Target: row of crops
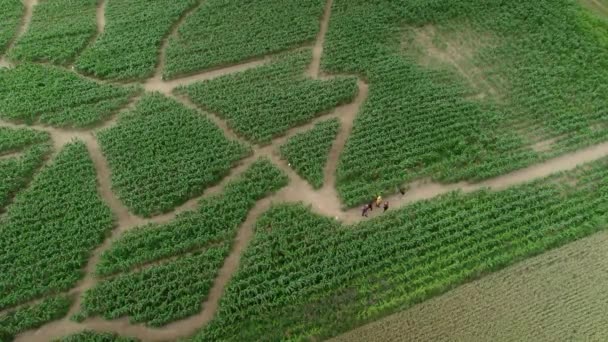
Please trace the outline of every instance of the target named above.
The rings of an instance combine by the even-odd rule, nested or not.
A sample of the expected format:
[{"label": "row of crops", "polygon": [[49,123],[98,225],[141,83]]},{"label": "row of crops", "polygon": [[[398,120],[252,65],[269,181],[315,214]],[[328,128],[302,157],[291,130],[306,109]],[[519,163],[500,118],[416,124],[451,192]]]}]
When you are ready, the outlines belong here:
[{"label": "row of crops", "polygon": [[0,30],[0,54],[2,54],[16,34],[23,12],[23,6],[21,1],[17,0],[6,0],[4,1],[0,1],[0,21],[2,24],[2,30]]},{"label": "row of crops", "polygon": [[59,68],[34,64],[22,63],[11,69],[0,69],[0,117],[12,120],[30,123],[38,121],[53,126],[74,126],[79,127],[88,126],[106,119],[123,107],[136,92],[137,88],[127,87],[121,87],[105,84],[100,84]]},{"label": "row of crops", "polygon": [[[227,255],[237,229],[245,220],[249,211],[257,201],[287,184],[287,176],[267,160],[262,159],[255,162],[237,179],[227,185],[222,194],[202,199],[198,210],[181,214],[172,222],[162,225],[149,225],[134,229],[125,234],[103,253],[96,269],[96,274],[105,276],[120,272],[125,272],[101,281],[93,288],[85,293],[81,311],[85,316],[98,315],[111,319],[128,316],[132,322],[144,322],[148,325],[157,326],[200,312],[201,306],[223,261]],[[171,258],[161,263],[156,261]],[[173,256],[181,256],[178,260]]]},{"label": "row of crops", "polygon": [[78,53],[83,50],[95,35],[97,29],[95,18],[97,0],[83,0],[79,1],[67,0],[54,0],[50,1],[42,1],[35,6],[30,24],[27,31],[18,41],[9,53],[11,58],[18,60],[51,62],[57,64],[67,64],[74,60]]},{"label": "row of crops", "polygon": [[330,150],[340,127],[340,123],[338,119],[330,119],[316,124],[311,130],[301,133],[299,133],[288,139],[288,141],[280,147],[281,156],[288,161],[290,165],[301,177],[309,182],[314,188],[318,189],[323,185],[324,179],[324,168],[326,164]]},{"label": "row of crops", "polygon": [[[440,181],[473,180],[495,176],[569,150],[607,139],[606,113],[608,86],[608,46],[600,36],[607,28],[597,21],[589,20],[576,3],[565,0],[503,3],[499,2],[481,3],[469,0],[424,2],[420,1],[395,2],[391,1],[335,0],[325,45],[322,67],[328,72],[362,74],[371,84],[369,98],[355,121],[353,132],[342,155],[337,175],[338,190],[344,202],[351,206],[366,200],[371,193],[394,190],[398,185],[420,177],[430,177]],[[449,31],[456,36],[462,31],[461,39],[497,37],[490,45],[471,52],[469,62],[488,79],[500,79],[505,88],[499,88],[501,101],[471,99],[472,90],[466,79],[449,66],[430,68],[420,64],[400,43],[402,32],[429,25]],[[531,145],[537,142],[534,137],[558,138],[549,152],[535,152]],[[448,54],[441,36],[435,36],[432,49]]]},{"label": "row of crops", "polygon": [[79,333],[67,336],[59,340],[59,342],[115,342],[136,342],[140,340],[134,338],[122,337],[112,333],[99,332],[86,330]]},{"label": "row of crops", "polygon": [[269,143],[271,139],[284,133],[294,126],[305,123],[321,113],[326,112],[339,105],[350,101],[356,96],[357,88],[356,77],[339,77],[329,80],[313,80],[305,77],[304,72],[311,58],[311,51],[300,51],[282,55],[274,59],[272,63],[257,68],[180,88],[178,92],[187,94],[196,104],[217,114],[226,120],[229,126],[242,136],[257,143]]},{"label": "row of crops", "polygon": [[604,159],[570,172],[498,192],[480,191],[470,194],[452,193],[436,199],[419,202],[381,217],[346,227],[331,218],[318,216],[302,205],[284,204],[273,207],[258,220],[253,240],[243,256],[239,269],[226,289],[215,319],[193,338],[197,341],[236,341],[253,340],[316,339],[326,337],[399,309],[403,309],[485,273],[496,270],[524,258],[608,227],[608,160]]},{"label": "row of crops", "polygon": [[125,205],[138,215],[150,216],[171,210],[176,206],[197,195],[201,194],[206,187],[215,183],[225,176],[237,161],[250,153],[249,149],[238,142],[228,140],[220,129],[213,123],[196,111],[188,108],[176,101],[157,93],[144,95],[134,110],[121,114],[116,125],[97,134],[103,151],[112,171],[112,186]]},{"label": "row of crops", "polygon": [[4,208],[17,192],[23,188],[33,176],[34,172],[39,168],[50,150],[50,147],[48,143],[49,137],[47,133],[26,129],[13,129],[4,127],[0,127],[0,212]]},{"label": "row of crops", "polygon": [[56,296],[47,298],[38,303],[22,307],[5,313],[0,316],[0,341],[11,341],[18,333],[41,326],[48,322],[59,318],[67,314],[71,301],[68,297],[62,296]]},{"label": "row of crops", "polygon": [[51,163],[40,171],[26,189],[18,193],[0,220],[0,292],[0,310],[46,295],[68,290],[82,277],[82,269],[89,257],[90,251],[103,241],[107,233],[114,225],[111,211],[103,202],[97,192],[95,169],[84,144],[76,141],[66,146]]},{"label": "row of crops", "polygon": [[238,62],[270,53],[277,52],[300,46],[306,42],[313,42],[319,29],[319,20],[323,11],[325,0],[291,0],[237,1],[209,0],[203,2],[200,8],[187,18],[180,27],[176,36],[170,38],[167,53],[167,63],[163,74],[165,78],[174,78],[180,75],[192,73],[200,70]]},{"label": "row of crops", "polygon": [[128,315],[133,323],[145,322],[151,326],[160,326],[174,320],[186,317],[201,311],[201,305],[213,283],[217,272],[229,251],[229,241],[223,241],[216,246],[207,248],[205,251],[182,257],[177,260],[143,269],[142,271],[120,275],[110,280],[101,282],[92,289],[86,292],[83,297],[83,314],[87,316],[101,314],[107,319],[114,319]]},{"label": "row of crops", "polygon": [[184,12],[199,2],[195,0],[180,1],[166,0],[151,1],[139,0],[124,0],[122,1],[108,1],[105,10],[106,25],[104,31],[91,47],[85,50],[78,59],[76,63],[76,68],[84,73],[94,75],[98,77],[124,80],[141,79],[153,75],[155,69],[162,40]]},{"label": "row of crops", "polygon": [[231,240],[235,231],[244,221],[249,211],[257,201],[286,185],[288,180],[285,174],[267,160],[262,159],[255,162],[241,175],[237,179],[230,182],[224,187],[222,194],[201,199],[198,210],[181,214],[173,221],[162,225],[152,224],[137,228],[126,233],[113,243],[111,247],[102,254],[96,269],[96,274],[104,276],[131,269],[136,266],[208,246],[215,241]]}]

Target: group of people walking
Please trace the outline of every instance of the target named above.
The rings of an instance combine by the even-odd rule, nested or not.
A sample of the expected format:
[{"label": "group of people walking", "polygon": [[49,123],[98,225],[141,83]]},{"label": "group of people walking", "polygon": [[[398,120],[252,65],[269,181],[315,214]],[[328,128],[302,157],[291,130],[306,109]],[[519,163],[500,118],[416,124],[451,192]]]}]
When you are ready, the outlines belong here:
[{"label": "group of people walking", "polygon": [[374,203],[377,208],[379,208],[382,206],[384,213],[389,207],[389,203],[388,201],[382,202],[382,198],[381,195],[379,195],[376,197],[362,208],[362,216],[367,217],[368,217],[368,212],[373,210],[374,205]]}]

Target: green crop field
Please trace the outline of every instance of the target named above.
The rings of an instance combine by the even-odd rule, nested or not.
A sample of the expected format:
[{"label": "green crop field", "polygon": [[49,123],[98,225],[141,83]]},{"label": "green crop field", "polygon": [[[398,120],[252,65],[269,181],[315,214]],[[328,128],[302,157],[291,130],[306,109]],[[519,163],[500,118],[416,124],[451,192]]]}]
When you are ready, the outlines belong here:
[{"label": "green crop field", "polygon": [[2,28],[0,31],[0,53],[4,52],[6,48],[9,43],[13,38],[19,25],[20,20],[22,15],[23,7],[20,1],[16,0],[2,0],[0,3],[0,22],[2,22]]},{"label": "green crop field", "polygon": [[264,0],[81,0],[0,0],[0,342],[17,341],[318,341],[336,337],[342,340],[471,340],[484,335],[490,340],[519,341],[533,335],[535,341],[607,339],[601,303],[602,259],[599,249],[608,231],[608,3],[604,0]]},{"label": "green crop field", "polygon": [[84,48],[96,32],[95,15],[97,0],[89,0],[76,1],[70,0],[42,0],[35,8],[30,26],[25,35],[21,38],[10,52],[11,58],[22,60],[50,62],[56,64],[66,64],[72,61],[77,54]]}]

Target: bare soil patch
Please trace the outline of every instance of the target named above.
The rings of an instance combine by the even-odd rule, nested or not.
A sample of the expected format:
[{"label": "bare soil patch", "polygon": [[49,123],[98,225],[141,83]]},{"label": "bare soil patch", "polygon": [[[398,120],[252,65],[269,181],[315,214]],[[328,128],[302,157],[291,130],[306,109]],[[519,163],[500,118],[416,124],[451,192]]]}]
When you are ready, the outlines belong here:
[{"label": "bare soil patch", "polygon": [[579,0],[581,4],[585,7],[589,9],[603,18],[608,19],[608,2],[605,0]]},{"label": "bare soil patch", "polygon": [[422,27],[406,29],[402,42],[402,50],[408,55],[413,56],[422,66],[434,68],[448,68],[458,74],[470,87],[475,92],[469,98],[480,100],[488,98],[499,101],[503,96],[504,92],[497,83],[489,78],[487,71],[477,58],[477,54],[483,49],[490,48],[496,44],[496,39],[488,35],[479,34],[464,26],[461,31],[442,30],[432,25],[427,25]]}]

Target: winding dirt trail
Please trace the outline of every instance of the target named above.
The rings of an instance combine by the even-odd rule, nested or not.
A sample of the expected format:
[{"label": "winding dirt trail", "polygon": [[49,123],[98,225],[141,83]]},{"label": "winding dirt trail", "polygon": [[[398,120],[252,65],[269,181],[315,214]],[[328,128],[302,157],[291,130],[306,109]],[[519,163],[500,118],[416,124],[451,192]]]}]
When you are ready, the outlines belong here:
[{"label": "winding dirt trail", "polygon": [[164,94],[170,94],[173,88],[167,86],[162,77],[162,73],[166,64],[166,54],[168,45],[171,37],[175,36],[180,27],[187,18],[203,4],[204,0],[198,0],[194,5],[184,11],[178,20],[173,25],[163,40],[160,47],[158,60],[155,72],[151,78],[144,82],[144,89],[151,91],[158,91]]},{"label": "winding dirt trail", "polygon": [[32,19],[34,8],[38,3],[38,0],[22,0],[24,7],[24,13],[19,27],[14,37],[10,42],[5,51],[5,55],[1,57],[0,60],[0,67],[12,67],[12,63],[4,56],[8,53],[16,43],[27,31],[30,25]]},{"label": "winding dirt trail", "polygon": [[226,75],[239,72],[258,67],[267,63],[272,60],[272,56],[265,56],[265,57],[258,59],[217,69],[206,70],[200,73],[191,75],[176,79],[166,81],[162,79],[160,74],[158,74],[144,83],[145,90],[150,91],[157,91],[170,96],[172,95],[174,89],[180,86],[187,86],[199,82],[209,80]]},{"label": "winding dirt trail", "polygon": [[[161,328],[152,328],[139,324],[132,324],[125,318],[110,321],[97,317],[88,318],[82,323],[71,322],[68,317],[18,335],[16,341],[46,341],[88,329],[113,332],[125,336],[137,337],[143,341],[156,341],[173,340],[192,335],[214,317],[226,286],[238,268],[241,256],[253,236],[253,228],[259,216],[269,209],[273,202],[302,202],[309,205],[314,212],[335,218],[346,224],[356,223],[362,219],[359,209],[343,210],[335,186],[337,168],[340,156],[352,131],[354,120],[368,97],[369,87],[364,81],[359,80],[357,97],[350,103],[336,108],[330,113],[316,118],[309,123],[292,129],[266,146],[257,146],[244,142],[252,147],[252,155],[240,161],[220,183],[205,190],[202,196],[196,197],[175,208],[172,212],[146,219],[132,215],[112,191],[110,169],[94,135],[95,130],[107,128],[116,122],[118,115],[101,126],[88,131],[62,130],[44,126],[28,126],[0,122],[11,127],[29,127],[49,132],[54,143],[56,153],[67,143],[75,139],[84,141],[97,171],[99,194],[112,210],[117,220],[115,228],[107,239],[92,253],[85,269],[86,275],[70,293],[79,296],[69,312],[74,314],[80,307],[82,293],[96,284],[94,270],[102,252],[111,246],[113,242],[129,229],[149,223],[162,223],[172,221],[179,213],[195,209],[200,198],[221,192],[227,182],[237,177],[260,157],[268,158],[288,175],[291,183],[274,195],[257,202],[238,231],[230,253],[221,267],[206,300],[202,304],[201,312],[188,318],[171,323]],[[397,208],[419,200],[427,199],[456,190],[470,192],[485,188],[497,190],[536,179],[553,173],[572,169],[580,164],[608,156],[608,143],[603,143],[544,162],[515,172],[474,184],[460,183],[445,185],[423,181],[415,182],[405,196],[397,195],[388,197],[392,208]],[[333,144],[324,171],[325,183],[317,192],[280,158],[277,148],[295,134],[308,130],[317,122],[334,116],[340,120],[341,128]],[[175,34],[184,20],[201,5],[202,1],[186,11],[163,41],[155,75],[143,84],[146,91],[158,91],[177,100],[188,107],[204,113],[187,98],[173,95],[173,90],[180,85],[186,85],[257,67],[268,62],[271,56],[219,69],[205,71],[198,74],[167,81],[162,79],[168,41]],[[313,57],[306,73],[312,79],[328,78],[332,76],[321,76],[320,66],[325,38],[329,25],[333,0],[327,0],[321,21],[319,33],[313,48]],[[244,141],[229,128],[225,121],[210,113],[209,118],[232,140]],[[127,110],[134,107],[138,97],[127,106]],[[380,215],[380,210],[375,210],[371,215]],[[100,22],[98,11],[98,28],[102,26]]]}]

